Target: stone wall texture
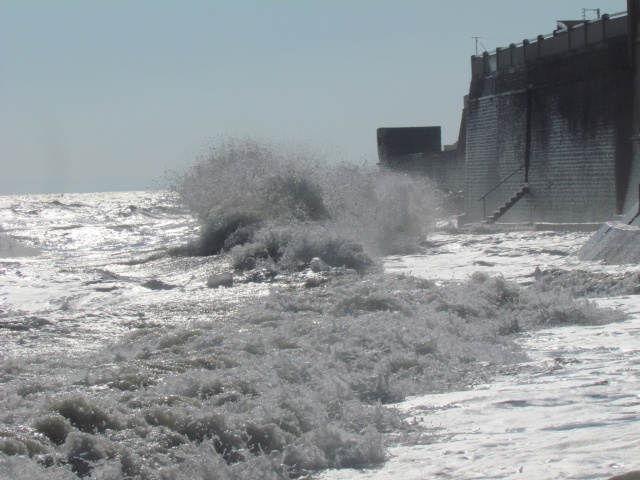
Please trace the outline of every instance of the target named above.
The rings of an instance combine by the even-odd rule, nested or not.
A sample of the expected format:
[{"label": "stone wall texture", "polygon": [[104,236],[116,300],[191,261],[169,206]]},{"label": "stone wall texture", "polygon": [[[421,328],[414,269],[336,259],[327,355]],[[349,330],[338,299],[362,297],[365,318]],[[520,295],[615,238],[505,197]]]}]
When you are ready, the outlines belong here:
[{"label": "stone wall texture", "polygon": [[456,192],[463,191],[465,187],[465,158],[464,153],[459,149],[447,151],[407,155],[392,158],[384,165],[396,171],[405,172],[414,175],[423,175],[434,181],[439,188],[445,192]]},{"label": "stone wall texture", "polygon": [[472,79],[467,107],[465,187],[465,223],[481,221],[504,203],[528,182],[530,193],[503,216],[499,221],[562,222],[594,222],[605,221],[631,207],[631,203],[637,202],[637,179],[631,177],[631,136],[633,85],[633,72],[629,62],[628,45],[626,35],[614,38],[507,68],[476,72]]}]

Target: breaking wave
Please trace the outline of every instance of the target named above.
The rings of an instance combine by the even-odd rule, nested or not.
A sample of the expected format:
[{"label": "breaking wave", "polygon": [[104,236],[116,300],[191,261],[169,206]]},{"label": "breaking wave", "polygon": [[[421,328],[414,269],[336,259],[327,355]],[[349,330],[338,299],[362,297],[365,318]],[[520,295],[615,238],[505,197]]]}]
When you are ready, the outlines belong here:
[{"label": "breaking wave", "polygon": [[[349,276],[337,277],[319,288],[274,291],[269,297],[244,303],[221,321],[200,316],[198,323],[171,326],[143,325],[92,358],[64,358],[46,366],[47,374],[35,379],[29,372],[39,366],[5,361],[0,372],[0,380],[9,386],[2,396],[4,408],[12,412],[0,433],[0,475],[17,478],[66,478],[217,479],[298,478],[326,468],[359,468],[377,466],[386,459],[387,439],[412,441],[429,433],[403,420],[400,413],[385,405],[402,400],[408,395],[467,387],[482,382],[524,358],[514,343],[514,333],[557,324],[597,324],[621,318],[619,314],[599,310],[587,301],[576,301],[564,291],[524,288],[498,277],[476,274],[464,283],[440,287],[427,280],[373,273],[358,281]],[[169,315],[188,316],[207,306],[175,305]]]},{"label": "breaking wave", "polygon": [[171,185],[185,203],[204,224],[199,243],[191,247],[190,253],[205,255],[232,252],[235,266],[252,269],[259,260],[269,259],[285,269],[292,269],[317,257],[333,267],[345,266],[363,272],[371,268],[377,255],[413,252],[442,213],[441,194],[429,180],[381,170],[367,165],[360,166],[344,163],[332,164],[302,148],[244,139],[230,138],[213,147],[208,156],[199,158],[186,171],[174,172]]},{"label": "breaking wave", "polygon": [[[174,189],[203,223],[198,242],[175,252],[219,256],[206,259],[164,254],[166,246],[180,243],[194,231],[185,222],[167,223],[161,218],[182,215],[182,210],[146,203],[114,203],[102,220],[98,208],[88,207],[84,221],[62,222],[73,227],[95,217],[102,227],[86,247],[99,267],[89,273],[85,262],[52,254],[46,269],[64,277],[63,287],[53,286],[53,298],[70,286],[92,302],[71,304],[66,296],[61,309],[40,309],[37,315],[0,309],[0,333],[30,332],[26,339],[42,338],[28,357],[0,356],[0,478],[56,479],[279,479],[308,477],[325,468],[370,468],[385,462],[387,442],[427,442],[432,432],[408,421],[391,405],[413,394],[468,388],[502,372],[510,373],[524,356],[515,341],[519,332],[563,324],[593,325],[621,319],[621,313],[599,309],[582,297],[619,287],[604,277],[585,288],[583,275],[540,272],[527,288],[477,272],[464,282],[442,285],[408,276],[384,274],[376,264],[376,255],[413,250],[440,214],[439,195],[431,183],[362,166],[328,165],[306,151],[234,138],[220,144],[186,171],[174,174]],[[98,322],[106,323],[112,344],[91,354],[63,355],[54,346]],[[233,283],[233,277],[224,271],[230,264],[240,271],[266,266],[289,271],[269,292],[263,285]],[[70,232],[82,229],[46,230],[46,236],[65,246]],[[638,292],[638,277],[627,278],[625,289]],[[106,197],[97,195],[95,203],[102,206]],[[13,261],[15,270],[30,267]],[[141,242],[137,249],[127,249],[132,242]],[[126,256],[114,257],[114,246]]]}]

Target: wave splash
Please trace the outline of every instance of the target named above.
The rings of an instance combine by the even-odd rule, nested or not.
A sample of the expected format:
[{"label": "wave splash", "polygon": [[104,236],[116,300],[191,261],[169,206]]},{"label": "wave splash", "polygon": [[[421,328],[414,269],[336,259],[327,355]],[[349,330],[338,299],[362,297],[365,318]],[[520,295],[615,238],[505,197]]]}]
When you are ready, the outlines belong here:
[{"label": "wave splash", "polygon": [[301,148],[249,139],[230,138],[213,147],[208,156],[199,158],[185,171],[172,173],[171,187],[203,223],[202,233],[193,253],[209,255],[230,251],[236,268],[251,269],[264,260],[275,261],[281,269],[295,269],[317,257],[331,266],[352,268],[362,273],[375,265],[374,258],[380,255],[413,252],[442,212],[442,198],[435,185],[426,179],[346,163],[330,164],[317,155]]},{"label": "wave splash", "polygon": [[[35,224],[25,201],[21,236],[46,239],[61,252],[57,255],[51,247],[36,259],[4,261],[7,287],[18,281],[18,270],[28,274],[19,286],[44,277],[35,286],[39,294],[56,301],[23,312],[0,310],[0,334],[27,342],[22,355],[0,353],[0,478],[193,479],[309,478],[324,468],[373,468],[386,460],[386,443],[433,441],[435,433],[409,421],[390,405],[414,394],[460,389],[484,382],[495,374],[528,368],[512,365],[523,359],[515,342],[516,334],[554,325],[594,325],[619,319],[620,313],[597,310],[593,304],[575,297],[637,292],[637,276],[614,280],[585,273],[539,272],[526,288],[482,273],[473,274],[466,282],[441,285],[411,277],[372,272],[367,275],[309,275],[317,282],[284,282],[267,296],[263,286],[243,285],[213,291],[203,284],[209,272],[227,268],[228,258],[165,257],[165,245],[179,243],[191,232],[192,220],[164,221],[175,214],[173,196],[109,194],[80,197],[91,201],[77,216],[53,216],[55,225],[96,225],[95,235],[77,235],[82,247],[69,251],[69,230],[52,230],[48,212]],[[332,207],[334,191],[312,176],[324,208],[307,211],[274,210],[273,217],[267,216],[271,203],[235,210],[257,221],[236,226],[224,239],[233,260],[254,258],[241,250],[282,248],[279,266],[307,257],[313,237],[336,239],[331,251],[369,255],[373,239],[340,230],[342,218]],[[108,332],[100,342],[115,341],[99,351],[71,353],[74,337],[93,338],[101,323]],[[231,223],[231,211],[214,202],[204,204],[203,218]],[[254,195],[255,190],[245,189],[237,195],[241,207]],[[339,213],[359,211],[348,203]],[[120,261],[143,253],[145,260]],[[139,213],[152,206],[153,218]],[[289,235],[288,243],[277,239]]]}]

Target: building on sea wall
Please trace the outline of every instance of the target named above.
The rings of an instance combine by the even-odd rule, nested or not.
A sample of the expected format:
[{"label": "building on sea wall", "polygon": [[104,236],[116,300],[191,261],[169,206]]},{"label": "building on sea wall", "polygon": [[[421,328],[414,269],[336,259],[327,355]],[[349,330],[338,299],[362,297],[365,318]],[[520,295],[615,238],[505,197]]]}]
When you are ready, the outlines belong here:
[{"label": "building on sea wall", "polygon": [[464,190],[464,214],[460,216],[460,223],[495,222],[603,222],[630,209],[637,201],[640,176],[640,96],[638,87],[640,75],[635,69],[638,0],[628,0],[628,13],[605,15],[594,21],[565,22],[553,33],[471,58],[471,79],[469,93],[465,99],[457,148],[443,151],[416,152],[394,155],[392,150],[386,149],[384,129],[377,130],[380,163],[391,168],[422,173],[434,179],[444,190]]},{"label": "building on sea wall", "polygon": [[441,127],[413,127],[379,128],[377,132],[378,154],[381,166],[414,175],[423,175],[436,182],[440,189],[446,192],[462,192],[465,184],[465,150],[466,138],[464,131],[466,124],[463,111],[463,119],[458,139],[454,145],[444,145],[444,150],[441,141]]}]

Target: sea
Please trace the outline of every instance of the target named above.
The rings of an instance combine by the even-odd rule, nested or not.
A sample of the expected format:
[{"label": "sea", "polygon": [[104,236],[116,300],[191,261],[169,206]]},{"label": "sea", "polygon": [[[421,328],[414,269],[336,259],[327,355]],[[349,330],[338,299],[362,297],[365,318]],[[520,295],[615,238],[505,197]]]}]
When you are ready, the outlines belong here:
[{"label": "sea", "polygon": [[537,231],[530,227],[458,229],[443,197],[427,181],[348,165],[325,167],[304,151],[281,156],[274,147],[231,141],[172,177],[167,189],[154,191],[0,196],[0,479],[274,479],[297,478],[350,479],[603,478],[640,468],[640,268],[580,262],[576,254],[590,232]]}]

